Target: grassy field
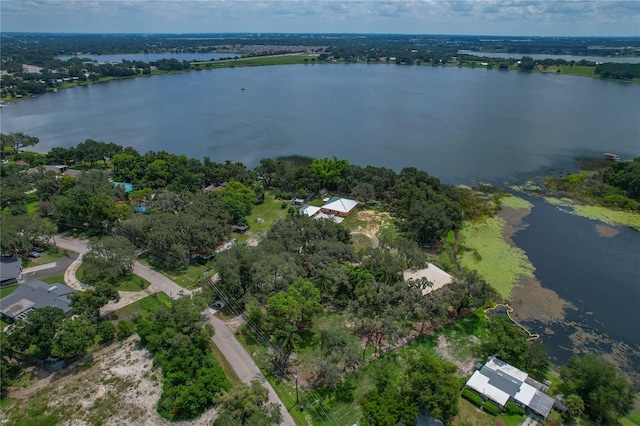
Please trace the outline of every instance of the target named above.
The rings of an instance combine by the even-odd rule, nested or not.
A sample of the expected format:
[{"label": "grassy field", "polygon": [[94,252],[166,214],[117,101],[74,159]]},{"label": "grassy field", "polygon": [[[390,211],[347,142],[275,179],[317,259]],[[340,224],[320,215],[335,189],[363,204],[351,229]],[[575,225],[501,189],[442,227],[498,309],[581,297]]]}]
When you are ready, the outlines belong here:
[{"label": "grassy field", "polygon": [[[244,234],[236,234],[235,238],[241,243],[247,241],[252,238],[260,238],[279,218],[284,217],[287,213],[290,203],[286,202],[288,204],[284,209],[282,208],[283,200],[276,200],[271,192],[266,192],[263,203],[253,207],[251,215],[248,216],[247,221],[249,225],[249,230]],[[262,219],[262,223],[258,222],[259,217]]]},{"label": "grassy field", "polygon": [[160,292],[146,297],[135,302],[116,311],[115,315],[117,319],[131,319],[139,315],[145,317],[149,316],[163,307],[169,308],[171,305],[171,298],[163,292]]},{"label": "grassy field", "polygon": [[210,69],[229,68],[253,66],[289,65],[294,64],[302,64],[323,63],[322,61],[318,62],[315,56],[299,55],[288,55],[284,56],[274,56],[247,58],[241,58],[229,60],[214,61],[206,62],[192,63],[191,69]]},{"label": "grassy field", "polygon": [[158,270],[164,275],[183,288],[190,289],[194,289],[200,287],[198,282],[204,275],[204,271],[209,271],[210,276],[214,273],[210,271],[209,263],[203,265],[191,263],[185,268],[166,270]]}]

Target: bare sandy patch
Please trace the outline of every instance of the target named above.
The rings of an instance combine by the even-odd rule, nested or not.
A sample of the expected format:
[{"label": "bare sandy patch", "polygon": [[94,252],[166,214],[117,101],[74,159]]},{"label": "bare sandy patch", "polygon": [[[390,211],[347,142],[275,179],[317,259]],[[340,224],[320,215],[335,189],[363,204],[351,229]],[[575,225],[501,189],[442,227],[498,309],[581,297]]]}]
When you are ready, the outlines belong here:
[{"label": "bare sandy patch", "polygon": [[352,233],[365,235],[372,240],[373,247],[376,248],[379,246],[379,240],[377,235],[381,228],[387,225],[391,220],[391,215],[385,212],[377,212],[373,210],[360,210],[356,212],[359,220],[364,222],[364,224],[357,227]]},{"label": "bare sandy patch", "polygon": [[[154,369],[152,355],[145,349],[141,348],[135,338],[108,347],[93,355],[93,360],[75,364],[53,374],[46,374],[30,386],[11,392],[9,403],[4,406],[2,424],[12,424],[19,419],[24,418],[30,405],[46,402],[47,407],[42,415],[54,415],[61,421],[57,424],[79,426],[99,424],[122,426],[136,425],[147,426],[160,426],[173,424],[157,414],[157,404],[162,391],[161,374],[160,369]],[[199,426],[210,425],[215,418],[215,410],[210,410],[201,417],[192,421],[179,423]]]},{"label": "bare sandy patch", "polygon": [[436,348],[436,352],[443,358],[455,365],[456,365],[461,375],[465,377],[471,375],[475,368],[475,363],[471,360],[462,360],[455,356],[455,352],[450,341],[447,340],[445,336],[441,335],[438,338],[438,344]]}]

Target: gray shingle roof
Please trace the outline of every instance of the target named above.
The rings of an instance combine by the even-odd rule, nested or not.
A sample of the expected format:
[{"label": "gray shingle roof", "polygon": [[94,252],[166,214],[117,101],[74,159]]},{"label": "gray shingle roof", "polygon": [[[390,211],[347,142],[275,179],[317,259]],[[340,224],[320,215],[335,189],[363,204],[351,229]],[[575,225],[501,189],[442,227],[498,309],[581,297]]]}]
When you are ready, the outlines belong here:
[{"label": "gray shingle roof", "polygon": [[12,258],[6,257],[2,257],[0,260],[0,282],[7,280],[18,279],[20,276],[22,269],[22,264],[21,259]]},{"label": "gray shingle roof", "polygon": [[70,302],[70,295],[76,291],[71,288],[62,284],[50,284],[39,281],[33,281],[21,285],[13,292],[8,296],[0,300],[0,313],[15,320],[19,315],[27,312],[31,309],[36,309],[49,306],[61,308],[67,314],[71,309]]}]

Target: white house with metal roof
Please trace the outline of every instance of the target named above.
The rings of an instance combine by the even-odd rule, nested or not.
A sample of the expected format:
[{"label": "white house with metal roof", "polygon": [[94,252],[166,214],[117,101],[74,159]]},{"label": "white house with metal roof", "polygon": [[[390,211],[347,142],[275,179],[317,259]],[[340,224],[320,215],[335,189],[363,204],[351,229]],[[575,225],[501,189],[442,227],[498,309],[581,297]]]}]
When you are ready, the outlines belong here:
[{"label": "white house with metal roof", "polygon": [[507,363],[492,356],[482,368],[476,370],[467,382],[465,386],[478,394],[485,400],[490,400],[502,409],[510,400],[521,407],[545,418],[549,415],[555,400],[544,393],[547,387],[531,378],[526,373]]},{"label": "white house with metal roof", "polygon": [[332,197],[329,201],[322,205],[321,210],[324,213],[331,215],[335,215],[343,217],[347,216],[357,207],[358,203],[357,201],[349,199],[337,197]]}]

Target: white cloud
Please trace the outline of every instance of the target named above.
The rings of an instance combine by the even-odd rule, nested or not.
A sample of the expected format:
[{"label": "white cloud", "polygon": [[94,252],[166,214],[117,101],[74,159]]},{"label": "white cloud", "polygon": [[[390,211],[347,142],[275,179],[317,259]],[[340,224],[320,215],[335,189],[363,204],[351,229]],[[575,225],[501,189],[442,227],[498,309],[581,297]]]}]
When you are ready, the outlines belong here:
[{"label": "white cloud", "polygon": [[316,0],[312,1],[294,0],[281,1],[230,0],[1,0],[0,7],[3,31],[113,32],[369,32],[474,34],[551,35],[619,35],[640,36],[640,1],[583,0],[549,1],[513,0],[406,0]]}]

